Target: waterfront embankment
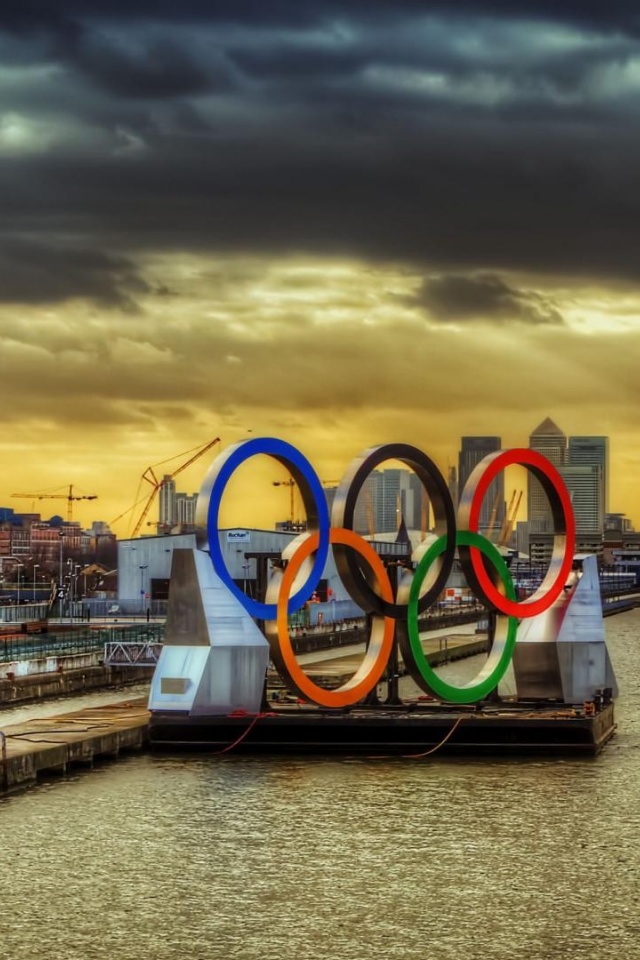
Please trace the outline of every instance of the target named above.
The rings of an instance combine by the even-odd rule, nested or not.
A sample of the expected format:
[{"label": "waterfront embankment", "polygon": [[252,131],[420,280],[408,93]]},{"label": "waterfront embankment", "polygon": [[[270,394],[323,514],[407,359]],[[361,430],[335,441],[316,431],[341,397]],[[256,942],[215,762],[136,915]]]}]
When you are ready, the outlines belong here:
[{"label": "waterfront embankment", "polygon": [[66,696],[72,696],[88,692],[129,686],[151,678],[153,671],[153,667],[140,667],[136,668],[104,665],[96,655],[86,654],[75,657],[47,658],[40,664],[33,661],[28,661],[28,666],[36,668],[25,675],[17,675],[10,670],[6,676],[0,678],[0,708],[18,704]]},{"label": "waterfront embankment", "polygon": [[96,760],[117,758],[122,752],[142,749],[147,742],[149,718],[145,699],[141,698],[128,702],[85,709],[53,717],[46,717],[14,725],[0,731],[1,768],[0,785],[3,793],[33,785],[44,775],[63,775],[72,766],[91,766]]}]

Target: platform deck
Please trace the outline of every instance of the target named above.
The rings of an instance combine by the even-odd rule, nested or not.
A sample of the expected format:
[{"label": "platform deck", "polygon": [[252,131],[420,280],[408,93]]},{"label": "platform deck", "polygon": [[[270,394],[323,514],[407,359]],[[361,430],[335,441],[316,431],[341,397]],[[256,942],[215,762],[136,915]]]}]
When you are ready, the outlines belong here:
[{"label": "platform deck", "polygon": [[417,703],[412,705],[359,707],[346,711],[325,710],[302,705],[281,705],[257,714],[239,714],[222,717],[205,717],[152,713],[149,735],[152,750],[202,750],[214,753],[238,752],[307,754],[312,753],[367,756],[381,753],[399,755],[427,754],[439,750],[448,753],[515,755],[536,753],[545,755],[574,754],[596,755],[615,732],[613,704],[608,704],[594,716],[586,716],[583,710],[563,705],[487,705],[467,708],[433,703]]}]

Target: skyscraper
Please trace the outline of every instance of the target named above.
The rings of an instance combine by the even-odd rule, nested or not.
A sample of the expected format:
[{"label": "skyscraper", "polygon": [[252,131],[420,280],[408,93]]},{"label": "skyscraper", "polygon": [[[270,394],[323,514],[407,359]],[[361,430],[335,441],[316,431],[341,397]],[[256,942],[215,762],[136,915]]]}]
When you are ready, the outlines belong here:
[{"label": "skyscraper", "polygon": [[175,522],[176,506],[176,485],[174,480],[172,480],[170,475],[165,475],[162,480],[159,492],[159,523],[162,525],[171,525]]},{"label": "skyscraper", "polygon": [[[556,466],[565,483],[571,499],[576,523],[576,533],[589,539],[602,534],[608,501],[608,438],[604,436],[579,436],[567,437],[551,419],[547,418],[530,435],[530,448],[537,450]],[[533,476],[529,475],[528,492],[528,516],[530,533],[553,533],[553,522],[547,498],[540,484]]]},{"label": "skyscraper", "polygon": [[602,514],[599,518],[601,530],[605,515],[609,510],[609,438],[605,436],[575,436],[569,438],[569,463],[574,466],[592,466],[598,468],[602,490],[600,496],[602,507]]},{"label": "skyscraper", "polygon": [[[461,438],[461,448],[459,452],[458,473],[458,493],[460,497],[467,481],[474,468],[484,457],[501,449],[501,438],[497,436],[466,436]],[[493,523],[499,527],[503,520],[505,507],[504,500],[504,474],[500,473],[492,482],[484,498],[481,510],[479,524],[480,530],[486,531],[490,526],[493,518]]]},{"label": "skyscraper", "polygon": [[[567,437],[550,418],[546,418],[531,434],[529,438],[529,447],[545,456],[555,467],[562,468],[567,462]],[[528,520],[530,533],[553,533],[553,523],[551,511],[547,497],[540,483],[533,475],[529,472],[527,491]]]},{"label": "skyscraper", "polygon": [[191,526],[195,524],[196,507],[198,497],[198,493],[189,494],[177,492],[175,496],[175,513],[174,522],[183,525]]},{"label": "skyscraper", "polygon": [[367,478],[358,497],[354,514],[354,529],[361,534],[397,532],[402,517],[408,529],[418,530],[428,525],[429,515],[428,499],[424,493],[422,483],[412,470],[397,468],[390,468],[383,470],[374,470]]}]

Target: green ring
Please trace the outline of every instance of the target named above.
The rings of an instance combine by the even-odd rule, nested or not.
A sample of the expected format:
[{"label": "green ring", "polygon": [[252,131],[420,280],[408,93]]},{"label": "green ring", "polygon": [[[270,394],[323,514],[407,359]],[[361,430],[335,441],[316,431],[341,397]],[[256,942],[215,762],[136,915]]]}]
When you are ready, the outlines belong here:
[{"label": "green ring", "polygon": [[[458,704],[471,703],[484,699],[495,689],[505,673],[512,658],[516,641],[518,622],[516,617],[509,616],[505,643],[495,643],[486,662],[477,676],[459,688],[447,683],[435,673],[423,651],[418,629],[418,604],[421,585],[432,562],[445,550],[447,537],[442,535],[429,549],[421,559],[415,571],[409,593],[407,620],[409,643],[409,661],[406,665],[411,674],[421,687],[439,699]],[[504,586],[507,597],[511,600],[517,599],[510,572],[499,552],[491,542],[479,534],[471,531],[458,531],[456,535],[456,546],[474,547],[480,550],[495,567]],[[504,624],[504,615],[498,613],[498,622]]]}]

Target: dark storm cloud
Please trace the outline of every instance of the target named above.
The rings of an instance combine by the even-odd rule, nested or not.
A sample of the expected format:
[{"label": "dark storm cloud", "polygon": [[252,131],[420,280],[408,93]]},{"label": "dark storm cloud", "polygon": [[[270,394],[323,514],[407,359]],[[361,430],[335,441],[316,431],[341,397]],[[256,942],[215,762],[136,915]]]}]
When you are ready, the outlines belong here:
[{"label": "dark storm cloud", "polygon": [[559,311],[549,300],[532,291],[516,289],[497,276],[469,276],[451,275],[425,280],[416,298],[417,302],[426,308],[431,318],[446,322],[472,322],[480,320],[488,320],[499,323],[514,321],[535,325],[546,324],[560,324],[564,321]]},{"label": "dark storm cloud", "polygon": [[[451,15],[453,8],[449,0],[320,0],[304,3],[297,0],[180,0],[99,0],[92,0],[90,6],[83,0],[5,0],[3,20],[8,26],[23,29],[32,24],[84,17],[90,15],[116,19],[145,18],[172,21],[203,21],[290,24],[306,24],[328,18],[392,18],[412,14],[441,13]],[[515,6],[512,0],[457,0],[454,10],[457,15],[506,16],[561,22],[585,23],[604,27],[626,25],[637,28],[640,18],[636,0],[619,0],[611,6],[596,0],[524,0]]]},{"label": "dark storm cloud", "polygon": [[141,45],[128,50],[108,42],[104,37],[95,37],[80,45],[73,58],[75,65],[87,76],[106,90],[118,97],[136,97],[146,99],[153,99],[197,94],[212,87],[206,71],[190,58],[187,52],[169,39],[163,39],[147,45]]},{"label": "dark storm cloud", "polygon": [[[517,271],[638,281],[640,142],[637,107],[640,77],[637,4],[523,3],[445,3],[219,2],[29,2],[0,7],[0,203],[7,233],[40,237],[43,248],[53,250],[59,238],[109,252],[103,270],[87,267],[58,275],[54,268],[35,289],[54,292],[69,279],[103,299],[126,297],[127,258],[158,250],[341,255],[408,263],[463,278]],[[13,296],[30,285],[6,278]],[[546,314],[540,303],[527,319]]]},{"label": "dark storm cloud", "polygon": [[33,304],[61,302],[76,297],[90,298],[103,305],[131,309],[135,307],[134,296],[148,290],[147,284],[138,276],[133,266],[123,258],[110,256],[101,251],[63,246],[50,247],[42,244],[20,241],[0,241],[0,303],[16,303]]}]

